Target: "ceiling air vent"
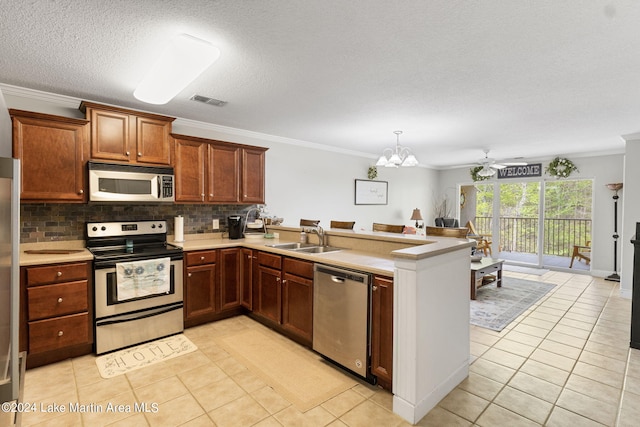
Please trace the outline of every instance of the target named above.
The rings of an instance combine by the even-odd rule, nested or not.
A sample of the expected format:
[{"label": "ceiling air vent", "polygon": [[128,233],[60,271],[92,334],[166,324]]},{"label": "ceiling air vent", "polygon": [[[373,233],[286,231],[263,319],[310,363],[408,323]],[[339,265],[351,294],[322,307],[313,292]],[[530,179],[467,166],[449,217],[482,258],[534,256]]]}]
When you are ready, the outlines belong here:
[{"label": "ceiling air vent", "polygon": [[189,99],[199,102],[220,107],[228,103],[225,101],[220,100],[208,97],[195,94]]}]

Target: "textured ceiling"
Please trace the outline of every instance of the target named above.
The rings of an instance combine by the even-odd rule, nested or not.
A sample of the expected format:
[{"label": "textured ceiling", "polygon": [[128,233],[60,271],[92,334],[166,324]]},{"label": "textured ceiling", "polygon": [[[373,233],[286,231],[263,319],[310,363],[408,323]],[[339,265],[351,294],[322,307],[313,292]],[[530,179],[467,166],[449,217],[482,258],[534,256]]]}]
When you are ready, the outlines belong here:
[{"label": "textured ceiling", "polygon": [[[349,0],[124,0],[3,0],[0,4],[0,83],[29,88],[263,133],[375,155],[395,143],[394,129],[404,131],[399,142],[414,149],[422,165],[443,167],[473,162],[482,157],[482,148],[490,148],[492,157],[503,158],[622,152],[625,146],[620,136],[640,131],[640,3],[636,0],[541,0],[531,1],[497,0]],[[211,41],[223,51],[220,59],[177,97],[164,106],[144,105],[131,94],[158,53],[173,35],[183,32]],[[227,101],[225,107],[214,107],[187,100],[194,93]]]}]

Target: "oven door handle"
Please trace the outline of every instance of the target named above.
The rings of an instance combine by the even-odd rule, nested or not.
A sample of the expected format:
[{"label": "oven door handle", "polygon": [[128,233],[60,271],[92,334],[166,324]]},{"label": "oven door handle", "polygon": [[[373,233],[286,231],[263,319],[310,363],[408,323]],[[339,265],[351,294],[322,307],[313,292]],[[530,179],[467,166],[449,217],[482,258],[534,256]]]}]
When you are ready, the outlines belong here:
[{"label": "oven door handle", "polygon": [[127,322],[134,320],[147,318],[152,317],[170,312],[179,309],[183,308],[183,303],[178,303],[165,307],[161,307],[134,313],[129,313],[102,320],[96,319],[96,326],[103,326]]}]

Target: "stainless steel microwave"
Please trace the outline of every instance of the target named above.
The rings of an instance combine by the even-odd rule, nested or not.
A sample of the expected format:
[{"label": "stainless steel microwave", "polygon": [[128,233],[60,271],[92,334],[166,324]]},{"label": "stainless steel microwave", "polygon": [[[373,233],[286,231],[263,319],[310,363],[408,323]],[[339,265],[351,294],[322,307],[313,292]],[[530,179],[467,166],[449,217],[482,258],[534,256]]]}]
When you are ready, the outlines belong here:
[{"label": "stainless steel microwave", "polygon": [[122,202],[133,203],[174,202],[175,181],[173,168],[167,167],[155,167],[95,162],[89,161],[88,165],[89,181],[89,202]]}]

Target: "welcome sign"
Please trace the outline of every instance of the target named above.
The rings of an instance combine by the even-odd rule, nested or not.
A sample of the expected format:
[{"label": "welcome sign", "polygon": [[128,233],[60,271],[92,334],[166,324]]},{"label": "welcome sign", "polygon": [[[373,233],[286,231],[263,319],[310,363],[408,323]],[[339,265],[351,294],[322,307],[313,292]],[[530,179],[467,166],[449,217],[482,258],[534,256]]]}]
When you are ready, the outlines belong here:
[{"label": "welcome sign", "polygon": [[519,166],[508,166],[502,169],[497,170],[498,175],[498,179],[518,178],[537,177],[542,176],[542,166],[541,162],[536,164],[532,164]]}]

